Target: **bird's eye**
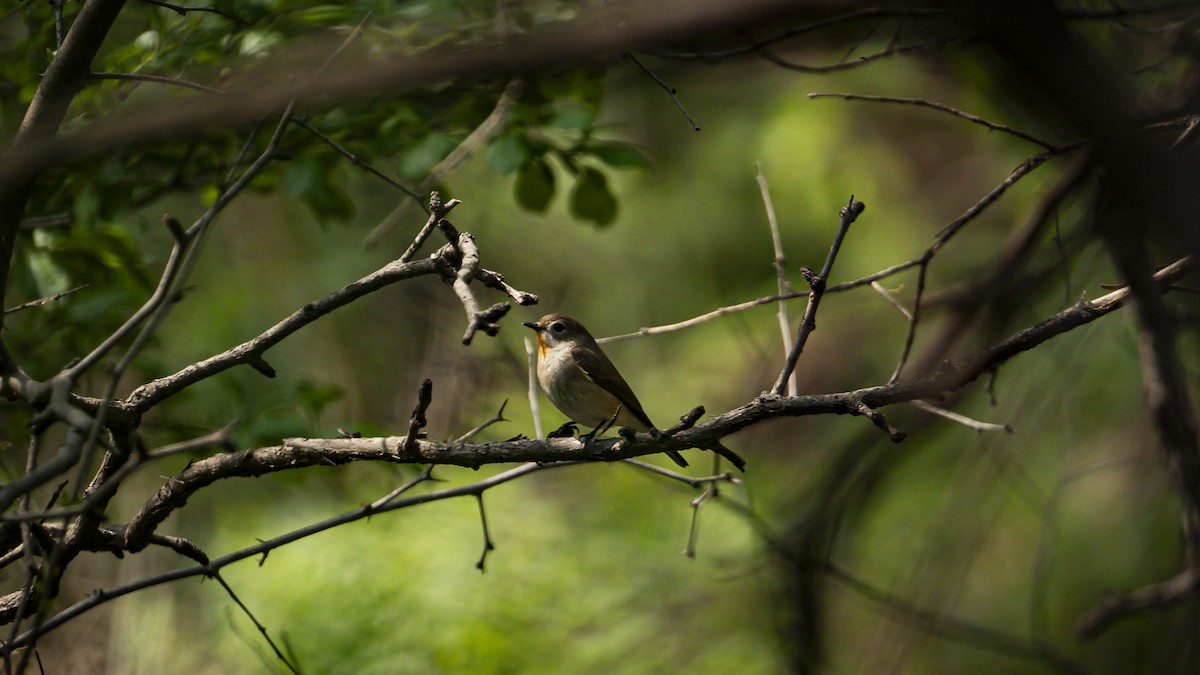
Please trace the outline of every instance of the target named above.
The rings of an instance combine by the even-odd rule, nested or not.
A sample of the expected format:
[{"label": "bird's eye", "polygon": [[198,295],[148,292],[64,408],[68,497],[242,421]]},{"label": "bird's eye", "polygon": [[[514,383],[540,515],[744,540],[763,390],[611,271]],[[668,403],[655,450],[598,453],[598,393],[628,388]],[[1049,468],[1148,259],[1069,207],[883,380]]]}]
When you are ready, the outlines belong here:
[{"label": "bird's eye", "polygon": [[551,324],[550,329],[553,333],[558,334],[562,334],[566,329],[566,325],[562,322],[555,322]]}]

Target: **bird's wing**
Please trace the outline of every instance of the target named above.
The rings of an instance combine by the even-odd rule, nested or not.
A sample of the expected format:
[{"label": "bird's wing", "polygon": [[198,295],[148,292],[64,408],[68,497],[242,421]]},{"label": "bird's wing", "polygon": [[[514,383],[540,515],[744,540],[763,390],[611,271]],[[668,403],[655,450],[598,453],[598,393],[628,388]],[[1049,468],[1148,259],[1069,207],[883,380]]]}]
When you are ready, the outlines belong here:
[{"label": "bird's wing", "polygon": [[589,379],[615,395],[625,409],[648,427],[654,426],[643,409],[635,394],[612,363],[596,345],[594,349],[574,349],[575,359]]}]

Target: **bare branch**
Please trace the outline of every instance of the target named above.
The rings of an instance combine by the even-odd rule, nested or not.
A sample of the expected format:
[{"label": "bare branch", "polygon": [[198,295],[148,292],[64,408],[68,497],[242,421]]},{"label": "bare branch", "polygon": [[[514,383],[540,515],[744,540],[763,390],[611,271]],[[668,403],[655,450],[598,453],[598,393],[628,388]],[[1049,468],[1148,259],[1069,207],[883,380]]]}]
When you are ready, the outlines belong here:
[{"label": "bare branch", "polygon": [[718,61],[733,57],[755,53],[762,48],[812,32],[831,27],[873,19],[937,18],[946,14],[945,10],[929,8],[875,8],[855,10],[835,16],[825,18],[782,31],[773,37],[749,41],[747,45],[720,51],[685,51],[657,53],[660,58],[687,59],[699,59],[711,62]]},{"label": "bare branch", "polygon": [[635,56],[631,53],[626,53],[624,56],[658,84],[667,93],[693,129],[694,131],[699,132],[700,128],[695,122],[679,100],[677,96],[677,90],[666,83],[647,67]]},{"label": "bare branch", "polygon": [[722,316],[785,300],[808,296],[808,292],[793,292],[788,294],[767,296],[734,305],[725,306],[699,316],[676,323],[650,327],[644,327],[632,333],[606,337],[598,338],[597,342],[602,344],[677,331],[692,327]]},{"label": "bare branch", "polygon": [[[519,462],[552,463],[587,461],[615,461],[673,450],[711,447],[723,437],[769,418],[827,414],[865,415],[880,423],[875,410],[888,405],[935,397],[961,388],[995,366],[1054,337],[1095,320],[1121,307],[1130,298],[1127,290],[1117,290],[1092,302],[1082,302],[961,361],[944,363],[938,371],[902,382],[841,393],[786,397],[767,393],[744,405],[673,433],[639,434],[618,439],[594,440],[587,445],[573,438],[527,439],[488,443],[448,443],[419,439],[409,453],[404,450],[405,437],[313,439],[287,439],[283,444],[210,457],[195,462],[171,480],[131,520],[126,530],[129,551],[141,550],[147,537],[172,511],[182,506],[194,492],[221,479],[240,476],[259,476],[283,470],[318,465],[338,465],[356,461],[439,464],[477,467],[485,464]],[[1163,286],[1191,270],[1193,262],[1189,257],[1166,267],[1155,276]],[[882,423],[881,427],[895,438],[903,434]]]},{"label": "bare branch", "polygon": [[226,592],[234,602],[251,621],[278,658],[293,674],[300,675],[300,671],[290,662],[272,639],[266,628],[254,615],[219,573],[212,576]]},{"label": "bare branch", "polygon": [[1087,672],[1084,668],[1039,639],[1013,635],[963,620],[947,616],[940,612],[919,608],[902,599],[870,585],[829,563],[821,565],[831,577],[881,608],[907,622],[914,622],[927,632],[1003,655],[1052,666],[1058,671],[1082,675]]},{"label": "bare branch", "polygon": [[125,400],[125,405],[140,414],[191,385],[237,365],[244,364],[261,357],[262,353],[309,323],[363,296],[396,282],[420,276],[440,273],[448,267],[449,250],[443,250],[426,259],[406,263],[394,261],[351,284],[323,298],[311,302],[254,338],[221,353],[187,367],[177,373],[160,378],[137,388]]},{"label": "bare branch", "polygon": [[852,195],[849,202],[839,213],[839,226],[821,272],[809,277],[811,289],[809,300],[792,348],[788,355],[783,369],[772,390],[775,395],[781,395],[785,390],[787,381],[793,372],[809,335],[816,328],[815,315],[841,244],[850,226],[865,209],[863,202],[855,202]]},{"label": "bare branch", "polygon": [[[796,294],[787,275],[786,262],[778,221],[765,176],[762,171],[761,163],[757,163],[757,180],[767,215],[775,257],[774,262],[777,278],[778,293],[781,298],[787,294]],[[791,336],[790,318],[788,314],[786,300],[780,299],[778,307],[777,316],[782,336],[784,353],[787,353]],[[787,394],[793,396],[798,394],[797,376],[794,372],[788,377]]]},{"label": "bare branch", "polygon": [[475,566],[481,573],[485,572],[485,565],[488,554],[495,549],[494,542],[491,537],[487,522],[486,511],[484,505],[482,493],[477,493],[475,496],[481,523],[483,539],[483,545],[481,554]]},{"label": "bare branch", "polygon": [[[344,524],[367,518],[376,514],[410,507],[421,504],[469,495],[479,494],[491,488],[539,471],[572,465],[568,462],[556,464],[528,463],[472,484],[390,501],[384,505],[370,504],[332,518],[309,525],[213,560],[207,564],[174,570],[136,580],[110,589],[99,590],[46,620],[37,631],[27,631],[5,644],[7,653],[27,645],[39,635],[54,629],[98,606],[114,599],[145,589],[187,578],[212,575],[229,564],[261,555],[287,544]],[[16,604],[11,595],[0,598],[0,609]]]},{"label": "bare branch", "polygon": [[873,290],[880,294],[884,299],[896,309],[911,323],[913,317],[912,313],[901,303],[886,289],[876,281],[872,281],[870,284]]},{"label": "bare branch", "polygon": [[1001,431],[1007,433],[1013,433],[1013,429],[1009,425],[981,422],[962,415],[931,404],[926,401],[914,400],[910,404],[921,410],[944,418],[978,432],[988,432]]},{"label": "bare branch", "polygon": [[453,440],[454,443],[466,442],[488,427],[503,421],[508,421],[503,415],[508,399],[505,399],[500,406],[496,413],[491,417],[464,434]]},{"label": "bare branch", "polygon": [[104,72],[91,72],[88,78],[96,80],[117,80],[147,82],[177,86],[213,94],[225,94],[223,90],[198,83],[178,78],[148,74]]},{"label": "bare branch", "polygon": [[437,226],[440,220],[460,203],[460,200],[452,199],[443,204],[440,194],[435,191],[430,193],[429,204],[429,216],[425,224],[409,246],[399,258],[399,262],[407,262],[412,259],[424,244]]},{"label": "bare branch", "polygon": [[994,123],[980,117],[943,104],[924,99],[854,94],[850,93],[831,93],[813,92],[808,94],[808,98],[812,99],[821,98],[839,98],[850,101],[860,101],[909,105],[929,108],[955,116],[996,131],[1007,133],[1021,139],[1040,146],[1050,153],[1060,153],[1071,147],[1079,147],[1079,142],[1068,146],[1057,146],[1036,137],[1028,133],[1003,124]]},{"label": "bare branch", "polygon": [[860,67],[869,63],[894,56],[900,56],[923,52],[940,48],[958,42],[953,38],[935,38],[905,45],[897,45],[893,44],[877,52],[861,56],[851,60],[845,60],[830,64],[813,66],[799,63],[783,58],[765,48],[755,48],[755,53],[772,63],[785,69],[800,72],[814,74],[822,74]]},{"label": "bare branch", "polygon": [[[524,82],[519,79],[513,79],[507,85],[490,114],[445,157],[432,168],[414,191],[421,195],[434,186],[437,182],[501,133],[511,114],[512,109],[520,98],[524,90]],[[381,221],[366,237],[365,244],[368,248],[375,246],[388,234],[407,218],[412,204],[406,202],[398,206]]]},{"label": "bare branch", "polygon": [[526,336],[523,340],[527,356],[528,370],[528,380],[527,395],[533,420],[535,437],[541,440],[544,436],[540,415],[538,394],[537,363],[538,355],[532,339]]},{"label": "bare branch", "polygon": [[1076,624],[1076,634],[1082,639],[1092,639],[1098,636],[1119,619],[1126,618],[1138,613],[1150,610],[1168,607],[1193,598],[1200,585],[1200,569],[1186,568],[1169,580],[1144,587],[1133,592],[1110,594],[1081,617]]},{"label": "bare branch", "polygon": [[360,167],[406,195],[418,203],[422,203],[422,198],[420,194],[387,175],[377,168],[366,162],[346,148],[303,119],[292,119],[291,123],[307,131],[350,161],[352,165]]},{"label": "bare branch", "polygon": [[5,315],[31,308],[40,307],[56,301],[66,296],[80,291],[89,288],[91,284],[84,284],[49,296],[26,302],[16,306],[4,310]]},{"label": "bare branch", "polygon": [[432,380],[424,379],[418,393],[418,401],[411,414],[408,430],[402,448],[402,454],[411,454],[420,435],[419,431],[427,425],[425,413],[432,400]]},{"label": "bare branch", "polygon": [[244,25],[249,25],[249,23],[235,16],[229,14],[217,8],[211,7],[201,7],[187,6],[170,3],[162,0],[140,0],[143,2],[170,10],[182,16],[191,13],[211,13]]}]

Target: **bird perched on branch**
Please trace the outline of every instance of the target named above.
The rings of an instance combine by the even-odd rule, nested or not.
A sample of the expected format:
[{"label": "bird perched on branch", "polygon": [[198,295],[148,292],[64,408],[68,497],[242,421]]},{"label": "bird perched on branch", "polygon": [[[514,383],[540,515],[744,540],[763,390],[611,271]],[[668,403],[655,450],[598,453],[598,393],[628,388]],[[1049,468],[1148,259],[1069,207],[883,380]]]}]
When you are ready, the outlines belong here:
[{"label": "bird perched on branch", "polygon": [[[597,430],[615,417],[615,424],[645,432],[654,427],[630,387],[584,326],[573,317],[556,313],[543,316],[539,321],[522,324],[536,331],[539,346],[537,370],[539,384],[556,407],[573,421]],[[687,463],[677,451],[669,450],[664,453],[681,467],[688,467]]]}]

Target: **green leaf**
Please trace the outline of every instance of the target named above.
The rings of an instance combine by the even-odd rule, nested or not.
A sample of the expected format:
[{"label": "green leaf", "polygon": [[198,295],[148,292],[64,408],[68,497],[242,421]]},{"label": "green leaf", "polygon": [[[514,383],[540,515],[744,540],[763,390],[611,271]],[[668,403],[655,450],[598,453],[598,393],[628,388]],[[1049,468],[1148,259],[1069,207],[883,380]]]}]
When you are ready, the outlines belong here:
[{"label": "green leaf", "polygon": [[100,206],[100,196],[94,184],[92,183],[87,183],[77,192],[72,208],[74,218],[76,222],[88,224],[94,222],[98,213]]},{"label": "green leaf", "polygon": [[56,263],[52,256],[45,251],[35,250],[26,250],[26,256],[27,266],[34,280],[37,290],[41,295],[46,296],[65,291],[71,287],[71,280],[69,274]]},{"label": "green leaf", "polygon": [[358,9],[350,5],[328,4],[330,5],[320,5],[300,10],[291,14],[290,18],[304,24],[320,26],[329,26],[350,21],[357,15]]},{"label": "green leaf", "polygon": [[516,135],[504,135],[492,142],[489,148],[487,159],[489,166],[498,173],[505,175],[510,173],[525,165],[530,159],[530,149],[524,137]]},{"label": "green leaf", "polygon": [[648,164],[648,160],[642,150],[636,146],[624,143],[606,142],[590,144],[586,150],[609,166],[619,168],[645,168]]},{"label": "green leaf", "polygon": [[541,79],[539,83],[539,90],[547,99],[560,101],[567,100],[581,104],[594,111],[599,109],[604,95],[603,79],[604,69],[598,66],[584,66]]},{"label": "green leaf", "polygon": [[212,184],[207,184],[201,191],[201,204],[206,207],[210,206],[216,202],[220,195],[220,191],[216,185]]},{"label": "green leaf", "polygon": [[609,189],[605,175],[596,169],[589,167],[585,167],[576,182],[571,195],[570,207],[572,214],[583,220],[594,222],[598,226],[609,226],[615,220],[617,209],[617,200]]},{"label": "green leaf", "polygon": [[518,173],[514,187],[514,194],[518,203],[527,210],[539,213],[545,212],[554,194],[555,188],[554,174],[544,158],[538,157],[524,165]]},{"label": "green leaf", "polygon": [[272,50],[283,42],[283,36],[277,33],[261,30],[250,30],[241,36],[239,51],[244,56],[254,57],[264,55]]},{"label": "green leaf", "polygon": [[320,219],[344,222],[350,220],[355,212],[355,204],[345,190],[333,182],[328,182],[305,195],[304,202]]},{"label": "green leaf", "polygon": [[595,112],[579,104],[567,102],[560,102],[551,106],[551,115],[545,126],[553,128],[585,131],[591,129],[595,118]]},{"label": "green leaf", "polygon": [[400,170],[406,177],[415,179],[424,177],[434,166],[448,155],[457,145],[450,137],[443,133],[434,132],[427,135],[408,150],[400,164]]},{"label": "green leaf", "polygon": [[297,402],[312,415],[314,420],[319,417],[326,406],[345,397],[345,389],[335,384],[329,384],[319,385],[305,379],[297,384],[295,393]]},{"label": "green leaf", "polygon": [[313,155],[302,155],[289,162],[283,176],[283,187],[288,195],[298,198],[304,198],[318,186],[325,171],[321,161]]}]

